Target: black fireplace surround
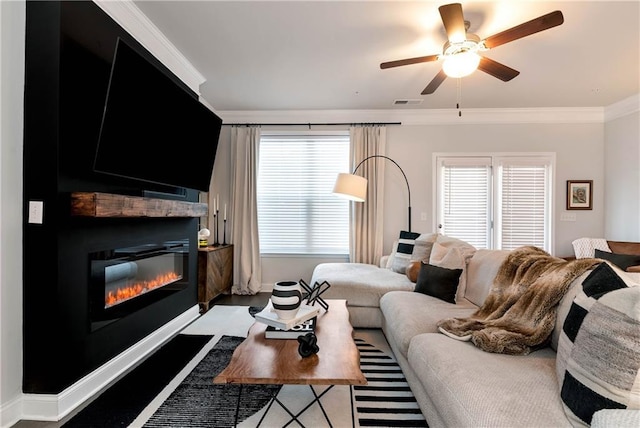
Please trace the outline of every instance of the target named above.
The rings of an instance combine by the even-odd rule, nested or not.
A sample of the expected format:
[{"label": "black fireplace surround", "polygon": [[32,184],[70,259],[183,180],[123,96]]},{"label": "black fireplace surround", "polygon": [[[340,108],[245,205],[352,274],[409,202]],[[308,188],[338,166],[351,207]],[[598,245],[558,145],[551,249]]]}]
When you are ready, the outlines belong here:
[{"label": "black fireplace surround", "polygon": [[[137,196],[147,195],[190,202],[198,202],[198,191],[137,182],[133,180],[97,174],[92,169],[116,39],[120,37],[132,45],[139,46],[136,40],[91,1],[27,1],[26,6],[26,41],[24,131],[24,213],[28,213],[29,201],[43,201],[44,213],[42,224],[24,222],[23,268],[24,336],[23,393],[58,394],[179,315],[197,305],[197,240],[198,217],[127,218],[97,218],[71,215],[70,195],[75,192],[99,192]],[[146,270],[149,256],[167,254],[176,267],[177,277],[158,289],[117,305],[105,307],[103,299],[105,274],[97,267],[111,264],[123,264],[120,268],[108,271],[109,278],[122,277],[122,268]]]}]

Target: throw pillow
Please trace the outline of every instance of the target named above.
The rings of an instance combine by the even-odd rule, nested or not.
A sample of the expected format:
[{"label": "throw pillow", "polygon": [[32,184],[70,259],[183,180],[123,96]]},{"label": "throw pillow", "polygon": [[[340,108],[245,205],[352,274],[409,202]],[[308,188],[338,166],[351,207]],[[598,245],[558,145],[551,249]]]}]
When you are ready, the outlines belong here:
[{"label": "throw pillow", "polygon": [[600,238],[580,238],[573,241],[572,243],[574,250],[575,257],[578,259],[585,258],[593,258],[596,249],[607,251],[611,251],[609,247],[606,239]]},{"label": "throw pillow", "polygon": [[622,269],[622,270],[626,271],[628,267],[633,266],[640,265],[640,255],[619,254],[595,249],[595,257],[598,258],[610,261],[611,262]]},{"label": "throw pillow", "polygon": [[437,242],[433,246],[433,247],[428,264],[449,269],[461,269],[462,272],[459,279],[459,283],[457,288],[456,301],[463,299],[466,287],[466,271],[467,259],[459,247],[446,247]]},{"label": "throw pillow", "polygon": [[393,263],[397,250],[398,245],[398,241],[396,239],[393,244],[391,253],[387,259],[386,266],[385,264],[386,269],[391,269],[393,265]]},{"label": "throw pillow", "polygon": [[601,263],[585,278],[568,314],[559,339],[556,366],[563,405],[568,418],[576,426],[588,426],[594,413],[602,409],[640,409],[640,392],[637,387],[640,376],[640,287],[631,287],[606,263]]},{"label": "throw pillow", "polygon": [[421,234],[415,239],[412,253],[411,258],[412,261],[426,261],[428,262],[433,245],[439,235],[435,233],[429,234]]},{"label": "throw pillow", "polygon": [[410,262],[406,269],[406,274],[408,278],[411,282],[416,283],[422,265],[422,261],[416,260]]},{"label": "throw pillow", "polygon": [[393,257],[391,268],[394,272],[405,274],[406,272],[406,268],[411,260],[411,256],[413,252],[415,241],[420,235],[420,233],[413,232],[401,231],[399,236],[397,248]]},{"label": "throw pillow", "polygon": [[462,269],[449,269],[432,265],[427,263],[422,262],[414,291],[424,294],[455,304],[455,299],[460,277],[462,273]]},{"label": "throw pillow", "polygon": [[475,253],[477,249],[472,245],[467,242],[460,239],[445,235],[438,235],[436,242],[445,247],[449,248],[454,247],[458,248],[460,252],[467,260],[471,258]]}]

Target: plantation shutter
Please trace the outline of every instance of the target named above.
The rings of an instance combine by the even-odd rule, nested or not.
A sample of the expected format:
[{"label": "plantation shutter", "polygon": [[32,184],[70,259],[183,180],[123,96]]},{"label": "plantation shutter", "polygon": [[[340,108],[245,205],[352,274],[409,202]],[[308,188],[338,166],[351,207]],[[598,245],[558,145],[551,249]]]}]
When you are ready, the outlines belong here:
[{"label": "plantation shutter", "polygon": [[519,159],[515,158],[505,159],[499,158],[497,162],[498,166],[497,220],[501,226],[498,230],[497,244],[498,248],[509,250],[525,245],[533,245],[549,251],[550,247],[548,232],[550,219],[549,196],[551,165],[550,159]]},{"label": "plantation shutter", "polygon": [[261,254],[349,254],[349,203],[343,199],[335,197],[332,193],[337,174],[349,170],[349,132],[324,132],[323,133],[269,134],[263,133],[260,141],[258,183],[258,222]]},{"label": "plantation shutter", "polygon": [[491,176],[491,157],[473,157],[471,158],[440,158],[439,165],[441,188],[439,205],[440,209],[439,218],[439,232],[465,241],[478,248],[490,248],[491,228],[491,202],[490,198]]}]

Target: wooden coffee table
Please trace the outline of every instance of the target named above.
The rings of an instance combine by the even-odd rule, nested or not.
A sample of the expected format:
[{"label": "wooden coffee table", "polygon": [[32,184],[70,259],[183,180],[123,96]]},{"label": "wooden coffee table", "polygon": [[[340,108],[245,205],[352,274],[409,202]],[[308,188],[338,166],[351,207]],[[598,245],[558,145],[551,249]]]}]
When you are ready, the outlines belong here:
[{"label": "wooden coffee table", "polygon": [[[319,399],[335,385],[363,385],[368,383],[360,368],[359,353],[353,338],[353,329],[349,321],[349,316],[345,300],[327,300],[329,311],[320,310],[315,331],[319,353],[303,359],[298,352],[298,341],[294,339],[266,339],[264,335],[266,324],[256,322],[250,328],[246,339],[235,350],[228,366],[214,379],[213,383],[246,384],[310,385],[315,398],[301,411],[295,415],[291,412],[274,395],[268,407],[275,401],[287,411],[294,421],[300,423],[297,418],[313,404],[317,402],[330,425],[330,421]],[[319,396],[311,385],[329,385]]]}]

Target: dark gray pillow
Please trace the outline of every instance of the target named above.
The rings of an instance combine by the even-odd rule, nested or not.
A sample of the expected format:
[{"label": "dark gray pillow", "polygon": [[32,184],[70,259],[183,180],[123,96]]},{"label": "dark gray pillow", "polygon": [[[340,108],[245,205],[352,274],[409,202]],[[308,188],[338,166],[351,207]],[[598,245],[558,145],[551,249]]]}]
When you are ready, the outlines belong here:
[{"label": "dark gray pillow", "polygon": [[435,297],[450,303],[455,303],[455,299],[460,277],[462,273],[463,269],[450,269],[437,266],[422,262],[414,291]]},{"label": "dark gray pillow", "polygon": [[640,255],[636,255],[620,254],[608,252],[597,249],[595,249],[595,258],[600,258],[609,261],[625,271],[631,266],[640,265]]}]

